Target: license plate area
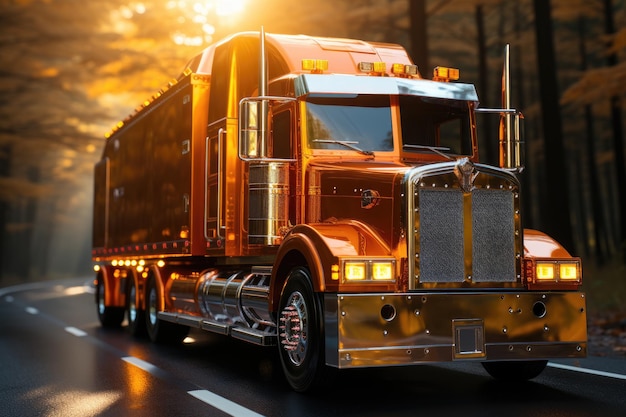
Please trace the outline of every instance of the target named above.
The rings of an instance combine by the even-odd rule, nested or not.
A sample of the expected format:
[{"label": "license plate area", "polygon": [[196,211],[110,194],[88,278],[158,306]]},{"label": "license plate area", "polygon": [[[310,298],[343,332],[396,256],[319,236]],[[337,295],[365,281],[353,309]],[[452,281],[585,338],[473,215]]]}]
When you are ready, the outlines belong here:
[{"label": "license plate area", "polygon": [[484,333],[484,324],[482,319],[456,319],[452,321],[454,360],[478,359],[486,357]]}]

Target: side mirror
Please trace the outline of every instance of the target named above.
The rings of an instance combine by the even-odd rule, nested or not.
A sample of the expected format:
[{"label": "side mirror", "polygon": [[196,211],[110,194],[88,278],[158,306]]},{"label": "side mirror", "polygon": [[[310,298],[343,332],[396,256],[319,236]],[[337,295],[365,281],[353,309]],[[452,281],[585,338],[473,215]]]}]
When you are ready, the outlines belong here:
[{"label": "side mirror", "polygon": [[263,156],[263,141],[264,133],[263,128],[266,124],[262,122],[261,118],[265,117],[262,110],[264,102],[250,99],[244,99],[240,102],[239,115],[239,154],[240,158],[245,160],[258,158]]}]

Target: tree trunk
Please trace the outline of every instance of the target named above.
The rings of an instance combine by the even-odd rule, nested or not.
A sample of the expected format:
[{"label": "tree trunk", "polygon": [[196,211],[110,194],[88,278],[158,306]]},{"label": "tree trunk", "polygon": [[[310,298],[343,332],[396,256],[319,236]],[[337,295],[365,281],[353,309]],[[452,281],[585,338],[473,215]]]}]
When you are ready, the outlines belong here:
[{"label": "tree trunk", "polygon": [[[626,166],[624,156],[621,98],[617,96],[613,96],[610,100],[611,110],[611,117],[614,145],[614,152],[616,173],[618,200],[618,213],[621,213],[619,220],[620,225],[618,238],[619,240],[618,245],[622,245],[625,251],[626,257],[626,218],[623,213],[626,213]],[[615,33],[612,0],[604,0],[605,32],[609,36]],[[607,57],[607,65],[611,67],[617,65],[617,55],[613,53]]]},{"label": "tree trunk", "polygon": [[544,183],[547,187],[549,200],[542,204],[545,231],[558,240],[567,250],[572,251],[574,247],[570,218],[571,218],[568,190],[569,190],[568,172],[565,165],[565,151],[563,137],[555,59],[551,13],[551,2],[547,0],[533,0],[535,15],[535,23],[538,64],[538,76],[540,91],[546,171],[546,179]]},{"label": "tree trunk", "polygon": [[[595,259],[598,264],[604,263],[603,242],[603,238],[606,234],[604,218],[601,205],[600,182],[598,177],[594,136],[594,121],[591,105],[586,105],[584,109],[584,115],[586,136],[585,140],[586,146],[586,164],[589,177],[593,232],[594,244],[592,248]],[[586,32],[585,17],[580,15],[579,22],[579,51],[581,60],[580,64],[582,73],[587,70],[587,55],[585,43]],[[587,227],[584,223],[582,226]]]},{"label": "tree trunk", "polygon": [[429,70],[429,63],[427,27],[426,0],[409,0],[410,27],[410,41],[411,55],[420,72],[424,78],[430,78]]}]

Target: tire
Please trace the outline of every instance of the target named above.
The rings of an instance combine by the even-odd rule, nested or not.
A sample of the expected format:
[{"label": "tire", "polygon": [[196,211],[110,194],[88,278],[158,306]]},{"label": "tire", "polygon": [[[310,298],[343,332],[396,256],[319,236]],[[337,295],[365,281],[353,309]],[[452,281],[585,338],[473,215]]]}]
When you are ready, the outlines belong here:
[{"label": "tire", "polygon": [[97,314],[102,327],[107,328],[119,328],[123,322],[125,309],[121,307],[116,307],[106,306],[105,301],[105,293],[104,282],[100,276],[97,280],[95,298],[96,296]]},{"label": "tire", "polygon": [[483,362],[482,364],[484,368],[493,378],[504,381],[513,382],[519,382],[529,380],[534,378],[541,374],[548,362],[544,360],[538,360],[536,361],[521,361],[499,362]]},{"label": "tire", "polygon": [[296,392],[304,392],[319,386],[322,381],[325,366],[323,344],[323,324],[321,304],[313,291],[310,274],[306,268],[298,267],[291,271],[281,294],[279,306],[279,353],[283,371],[287,381]]},{"label": "tire", "polygon": [[126,309],[128,325],[129,330],[132,335],[138,337],[142,337],[146,335],[146,327],[145,310],[140,308],[139,307],[139,296],[135,279],[131,277],[129,280],[127,295],[128,304]]},{"label": "tire", "polygon": [[146,305],[145,318],[145,323],[146,331],[151,341],[156,343],[173,344],[182,342],[187,335],[189,331],[188,327],[169,322],[164,321],[158,318],[159,306],[159,293],[154,278],[150,277],[147,282],[146,287],[146,294],[145,301]]}]

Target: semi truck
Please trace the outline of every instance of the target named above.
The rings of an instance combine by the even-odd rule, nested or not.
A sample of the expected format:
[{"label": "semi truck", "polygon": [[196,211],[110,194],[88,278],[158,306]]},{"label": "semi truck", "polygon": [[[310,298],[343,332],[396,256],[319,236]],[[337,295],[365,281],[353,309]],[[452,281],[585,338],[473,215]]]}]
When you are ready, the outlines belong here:
[{"label": "semi truck", "polygon": [[[327,370],[368,367],[406,366],[442,362],[479,361],[493,378],[524,381],[540,374],[550,358],[584,358],[587,347],[586,312],[581,262],[548,234],[523,227],[521,172],[523,165],[522,113],[510,106],[508,53],[505,49],[502,108],[482,108],[474,85],[460,82],[458,68],[438,67],[426,78],[400,45],[347,39],[272,34],[261,31],[235,34],[210,46],[188,62],[184,71],[110,132],[94,174],[93,250],[95,295],[98,317],[103,327],[127,326],[131,335],[146,335],[154,342],[181,342],[191,329],[213,332],[262,346],[275,346],[287,383],[300,393],[322,385]],[[491,114],[499,124],[499,163],[490,165],[479,160],[478,121],[481,114]]]}]

